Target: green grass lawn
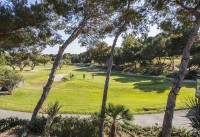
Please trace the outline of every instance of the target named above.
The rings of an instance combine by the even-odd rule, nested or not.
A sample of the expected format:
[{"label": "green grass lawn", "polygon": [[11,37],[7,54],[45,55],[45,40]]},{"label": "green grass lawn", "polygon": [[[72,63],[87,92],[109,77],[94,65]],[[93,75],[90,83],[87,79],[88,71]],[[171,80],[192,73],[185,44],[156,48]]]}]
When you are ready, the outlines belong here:
[{"label": "green grass lawn", "polygon": [[[181,63],[181,58],[175,58],[174,61],[174,63],[179,64]],[[165,59],[165,64],[166,63],[170,64],[171,60],[170,62],[170,59]],[[162,63],[164,60],[164,59],[161,59]]]},{"label": "green grass lawn", "polygon": [[[106,73],[96,73],[93,81],[92,78],[92,72],[96,70],[87,67],[73,66],[64,66],[61,70],[57,70],[57,74],[69,73],[73,73],[75,75],[75,79],[72,82],[67,75],[65,81],[54,82],[54,83],[47,99],[44,105],[45,108],[49,102],[55,102],[57,99],[63,107],[62,107],[60,112],[63,113],[91,114],[100,110],[104,86]],[[172,82],[168,80],[156,78],[142,77],[131,76],[125,75],[118,73],[112,73],[111,76],[108,94],[108,101],[106,102],[111,102],[115,104],[122,104],[126,106],[131,109],[135,113],[152,113],[160,111],[164,109],[166,105],[167,96],[171,87],[172,87]],[[37,66],[34,70],[41,70],[38,72],[31,72],[25,71],[20,73],[24,76],[25,86],[15,89],[12,96],[0,96],[0,108],[12,110],[32,112],[38,101],[42,93],[43,86],[46,84],[51,67],[51,64],[46,66]],[[177,108],[183,107],[182,100],[186,97],[190,96],[194,96],[195,88],[195,83],[186,83],[182,85],[180,93],[177,98]],[[86,78],[84,81],[82,77],[86,73]]]}]

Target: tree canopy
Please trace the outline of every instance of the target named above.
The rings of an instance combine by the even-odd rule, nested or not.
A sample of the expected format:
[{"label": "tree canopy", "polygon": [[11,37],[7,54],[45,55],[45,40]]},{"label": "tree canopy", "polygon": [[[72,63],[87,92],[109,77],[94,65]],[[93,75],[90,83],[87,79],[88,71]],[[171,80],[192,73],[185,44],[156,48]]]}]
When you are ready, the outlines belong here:
[{"label": "tree canopy", "polygon": [[0,51],[9,50],[23,45],[27,46],[31,46],[36,44],[42,46],[46,46],[46,44],[50,44],[53,45],[56,43],[61,43],[62,41],[60,36],[56,31],[57,29],[62,28],[63,24],[59,23],[57,15],[53,13],[52,9],[46,4],[41,1],[39,2],[36,1],[33,5],[29,3],[25,0],[16,1],[12,0],[13,1],[0,2],[0,21],[1,19],[0,28]]}]

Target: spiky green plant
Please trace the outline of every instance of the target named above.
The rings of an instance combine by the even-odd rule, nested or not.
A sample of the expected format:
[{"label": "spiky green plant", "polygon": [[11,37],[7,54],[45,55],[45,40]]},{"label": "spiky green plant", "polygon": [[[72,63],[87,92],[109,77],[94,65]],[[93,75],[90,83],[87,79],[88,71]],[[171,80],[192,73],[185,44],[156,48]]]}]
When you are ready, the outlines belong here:
[{"label": "spiky green plant", "polygon": [[198,134],[198,136],[200,136],[199,131],[200,133],[200,100],[197,98],[190,98],[192,97],[188,98],[190,97],[187,98],[183,101],[187,108],[189,108],[189,114],[188,112],[187,116],[190,120],[191,122],[191,126],[195,129],[197,130]]},{"label": "spiky green plant", "polygon": [[54,104],[50,103],[49,103],[47,108],[42,110],[48,115],[48,117],[45,127],[45,137],[49,137],[51,135],[49,133],[50,127],[54,119],[58,113],[62,106],[63,105],[59,105],[59,103],[57,100]]},{"label": "spiky green plant", "polygon": [[110,131],[110,137],[115,137],[116,133],[116,125],[117,127],[116,123],[119,121],[124,121],[122,122],[131,121],[133,118],[133,114],[129,111],[131,110],[127,108],[123,105],[115,105],[111,103],[109,103],[106,107],[105,111],[106,117],[112,120],[112,125]]}]

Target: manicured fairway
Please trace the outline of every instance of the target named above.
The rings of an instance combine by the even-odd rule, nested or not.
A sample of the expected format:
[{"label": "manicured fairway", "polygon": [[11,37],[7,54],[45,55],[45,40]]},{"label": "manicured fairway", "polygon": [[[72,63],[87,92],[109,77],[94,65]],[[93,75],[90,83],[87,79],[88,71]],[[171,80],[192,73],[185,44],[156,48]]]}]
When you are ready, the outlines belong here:
[{"label": "manicured fairway", "polygon": [[[67,75],[66,77],[67,81],[63,81],[55,82],[53,85],[44,107],[47,106],[48,102],[53,102],[58,100],[63,106],[60,112],[63,113],[91,114],[100,110],[104,86],[105,79],[106,73],[95,73],[94,80],[92,80],[92,72],[98,71],[89,67],[73,66],[64,66],[62,69],[57,71],[57,74],[72,73],[75,75],[75,79],[71,81]],[[108,94],[108,101],[117,104],[122,104],[128,107],[135,113],[148,113],[157,112],[161,110],[165,107],[167,98],[169,91],[172,86],[172,82],[168,80],[155,78],[144,77],[140,77],[124,75],[119,73],[112,73],[110,83]],[[46,67],[40,66],[36,67],[35,70],[39,70],[39,72],[33,72],[25,71],[21,73],[24,77],[25,85],[22,87],[15,89],[12,96],[0,96],[0,108],[13,110],[22,111],[32,112],[42,93],[42,87],[46,84],[51,67],[51,65],[47,65]],[[182,87],[180,94],[177,99],[177,108],[183,107],[181,100],[188,96],[194,96],[195,88],[195,83],[185,83]],[[83,74],[86,74],[86,78],[87,79],[83,80]]]}]

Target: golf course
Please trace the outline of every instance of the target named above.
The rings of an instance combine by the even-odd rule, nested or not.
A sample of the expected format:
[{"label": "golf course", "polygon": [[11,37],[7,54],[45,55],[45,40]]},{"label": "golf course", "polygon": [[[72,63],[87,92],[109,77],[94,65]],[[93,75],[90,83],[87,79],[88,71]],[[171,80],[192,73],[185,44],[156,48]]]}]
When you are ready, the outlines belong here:
[{"label": "golf course", "polygon": [[[59,101],[62,106],[60,113],[73,114],[90,114],[100,111],[104,87],[106,75],[105,70],[99,70],[98,68],[87,66],[82,65],[65,65],[62,69],[58,69],[56,74],[67,74],[62,81],[57,81],[53,83],[52,88],[43,107],[43,108],[47,107],[48,103],[52,102]],[[121,104],[131,109],[134,114],[138,114],[151,113],[162,112],[165,108],[168,94],[172,86],[172,81],[165,79],[159,78],[155,78],[144,76],[135,76],[123,74],[119,72],[112,72],[108,92],[108,98],[107,103],[111,102],[115,104]],[[4,95],[0,96],[0,108],[3,109],[28,112],[32,112],[41,96],[44,87],[47,81],[52,65],[48,65],[44,66],[36,66],[32,72],[28,67],[22,72],[20,72],[24,79],[24,86],[14,89],[12,95]],[[183,102],[185,98],[194,96],[195,90],[195,83],[183,83],[181,88],[180,93],[177,97],[176,108],[181,108],[185,107]],[[69,75],[70,73],[74,74],[74,78],[75,79],[71,80]],[[92,79],[92,73],[94,73],[94,79]],[[83,74],[85,74],[85,79],[83,79]]]}]

